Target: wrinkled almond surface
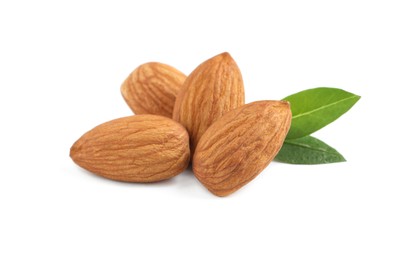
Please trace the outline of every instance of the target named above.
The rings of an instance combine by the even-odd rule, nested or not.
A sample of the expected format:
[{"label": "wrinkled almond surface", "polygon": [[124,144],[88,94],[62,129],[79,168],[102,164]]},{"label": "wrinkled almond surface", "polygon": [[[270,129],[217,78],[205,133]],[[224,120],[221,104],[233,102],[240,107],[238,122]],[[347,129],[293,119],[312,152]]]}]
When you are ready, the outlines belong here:
[{"label": "wrinkled almond surface", "polygon": [[191,151],[193,152],[197,145],[198,141],[211,124],[227,112],[244,104],[244,88],[241,73],[236,63],[228,53],[223,53],[208,60],[201,64],[188,76],[178,94],[173,113],[173,119],[185,126],[189,133]]},{"label": "wrinkled almond surface", "polygon": [[74,162],[80,166],[98,175],[114,180],[132,182],[152,182],[159,181],[173,177],[184,171],[188,165],[190,156],[189,145],[189,137],[184,127],[171,119],[165,117],[153,115],[137,115],[117,119],[107,122],[96,127],[86,133],[78,140],[73,145],[70,150],[70,155]]},{"label": "wrinkled almond surface", "polygon": [[193,157],[193,170],[196,176],[208,190],[218,196],[225,196],[234,192],[256,177],[272,160],[276,155],[282,146],[291,123],[291,110],[288,102],[282,101],[257,101],[238,108],[227,113],[213,124],[205,133],[200,140]]},{"label": "wrinkled almond surface", "polygon": [[125,100],[131,109],[136,114],[153,114],[165,116],[171,118],[176,97],[186,77],[182,72],[168,65],[156,62],[150,62],[140,66],[131,73],[121,86],[121,92]]}]

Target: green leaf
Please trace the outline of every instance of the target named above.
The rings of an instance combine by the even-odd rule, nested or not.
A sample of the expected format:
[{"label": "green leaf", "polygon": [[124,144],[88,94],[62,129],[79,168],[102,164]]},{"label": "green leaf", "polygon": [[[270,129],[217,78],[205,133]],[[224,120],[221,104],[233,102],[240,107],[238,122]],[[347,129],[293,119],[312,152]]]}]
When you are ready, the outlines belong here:
[{"label": "green leaf", "polygon": [[289,101],[291,106],[292,116],[292,120],[291,127],[287,136],[286,139],[294,139],[306,136],[320,129],[334,121],[350,109],[360,98],[360,96],[345,91],[340,89],[322,87],[306,90],[289,96],[283,99]]},{"label": "green leaf", "polygon": [[342,162],[346,161],[342,155],[333,148],[318,139],[311,136],[307,136],[298,139],[286,140],[285,141],[282,148],[274,159],[276,161],[293,164],[325,164],[329,163]]}]

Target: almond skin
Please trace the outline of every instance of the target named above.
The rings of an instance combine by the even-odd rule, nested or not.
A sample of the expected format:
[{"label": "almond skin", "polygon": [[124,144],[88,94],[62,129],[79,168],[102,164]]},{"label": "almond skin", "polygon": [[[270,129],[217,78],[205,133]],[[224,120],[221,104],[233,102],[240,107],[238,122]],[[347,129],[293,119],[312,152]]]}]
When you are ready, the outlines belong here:
[{"label": "almond skin", "polygon": [[199,140],[209,126],[227,112],[236,108],[244,104],[244,88],[241,73],[236,63],[228,53],[222,53],[200,64],[188,77],[185,81],[177,96],[173,113],[173,119],[185,126],[189,133],[191,151],[193,152],[196,147]]},{"label": "almond skin", "polygon": [[153,62],[143,64],[134,70],[127,78],[121,86],[121,92],[123,97],[131,109],[136,114],[152,114],[165,116],[171,118],[175,102],[176,97],[187,76],[171,66],[165,64]]},{"label": "almond skin", "polygon": [[272,160],[276,155],[282,146],[291,124],[291,110],[288,102],[282,101],[257,101],[243,106],[227,113],[213,124],[209,128],[202,137],[199,142],[193,157],[193,170],[197,178],[209,191],[218,196],[226,196],[234,192],[256,177]]},{"label": "almond skin", "polygon": [[189,163],[190,154],[189,145],[189,138],[187,132],[184,127],[171,119],[165,117],[154,115],[137,115],[117,119],[107,122],[96,127],[86,133],[78,140],[73,145],[70,150],[70,156],[76,164],[89,171],[106,178],[119,181],[132,182],[154,182],[168,179],[177,175],[185,170]]}]

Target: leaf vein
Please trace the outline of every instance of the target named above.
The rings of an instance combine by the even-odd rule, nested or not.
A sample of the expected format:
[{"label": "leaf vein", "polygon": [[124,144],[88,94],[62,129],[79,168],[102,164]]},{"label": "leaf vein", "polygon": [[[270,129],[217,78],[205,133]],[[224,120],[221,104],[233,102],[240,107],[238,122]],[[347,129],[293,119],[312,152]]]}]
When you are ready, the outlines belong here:
[{"label": "leaf vein", "polygon": [[329,104],[327,105],[322,106],[318,108],[308,111],[307,112],[298,114],[292,117],[292,119],[293,119],[308,115],[323,109],[333,106],[342,102],[344,102],[350,99],[357,98],[359,97],[357,96],[352,96]]}]

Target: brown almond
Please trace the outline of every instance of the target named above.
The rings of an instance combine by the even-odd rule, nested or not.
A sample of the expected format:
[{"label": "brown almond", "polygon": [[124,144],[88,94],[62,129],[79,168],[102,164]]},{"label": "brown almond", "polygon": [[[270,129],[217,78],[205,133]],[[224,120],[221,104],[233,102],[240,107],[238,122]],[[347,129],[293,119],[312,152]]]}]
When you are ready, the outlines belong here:
[{"label": "brown almond", "polygon": [[209,191],[218,196],[225,196],[234,192],[255,178],[272,160],[276,155],[282,146],[291,124],[291,110],[288,102],[282,101],[257,101],[243,106],[227,113],[221,118],[211,125],[202,137],[199,142],[193,157],[193,170],[196,176]]},{"label": "brown almond", "polygon": [[154,115],[137,115],[117,119],[107,122],[96,127],[86,133],[78,140],[73,145],[70,150],[70,155],[74,162],[85,169],[103,177],[119,181],[134,182],[154,182],[168,179],[177,175],[185,170],[189,163],[190,152],[189,149],[189,138],[186,129],[174,120],[165,117]]},{"label": "brown almond", "polygon": [[128,105],[135,114],[153,114],[165,116],[171,118],[176,97],[187,76],[175,68],[168,65],[156,62],[151,62],[143,64],[134,70],[127,78],[121,86],[121,93]]},{"label": "brown almond", "polygon": [[209,126],[227,112],[236,108],[244,104],[244,89],[242,77],[238,66],[229,54],[225,52],[214,57],[200,64],[188,77],[185,81],[177,96],[173,113],[173,119],[185,126],[189,133],[191,151],[193,152],[199,140]]}]

